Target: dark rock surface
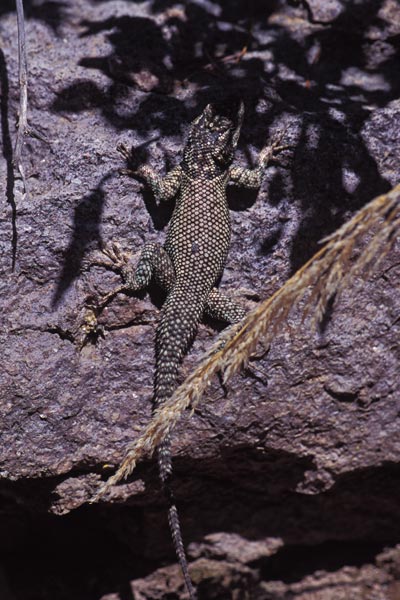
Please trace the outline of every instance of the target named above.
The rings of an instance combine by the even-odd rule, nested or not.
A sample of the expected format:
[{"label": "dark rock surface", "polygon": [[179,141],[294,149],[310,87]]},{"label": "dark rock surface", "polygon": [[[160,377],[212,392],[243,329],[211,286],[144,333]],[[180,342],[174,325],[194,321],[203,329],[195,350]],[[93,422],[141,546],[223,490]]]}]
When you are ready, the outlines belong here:
[{"label": "dark rock surface", "polygon": [[[13,178],[12,151],[18,102],[16,20],[13,1],[4,0],[0,7],[0,55],[2,151],[0,174],[4,192],[0,205],[0,349],[0,597],[9,600],[132,600],[186,597],[174,558],[154,461],[141,463],[130,481],[113,492],[109,500],[93,507],[85,504],[99,483],[121,459],[127,445],[150,420],[153,371],[153,335],[163,293],[154,288],[148,296],[116,298],[100,318],[105,335],[80,350],[78,326],[89,293],[109,291],[119,278],[101,268],[83,269],[88,253],[102,243],[117,239],[123,248],[137,253],[144,241],[161,240],[173,206],[158,207],[137,182],[117,174],[122,162],[114,149],[119,141],[134,147],[138,164],[147,161],[162,172],[177,162],[188,122],[210,101],[243,97],[247,108],[237,161],[251,165],[267,140],[286,126],[286,138],[295,147],[280,164],[270,168],[258,195],[230,190],[234,239],[221,285],[252,306],[255,298],[267,298],[320,247],[318,243],[367,202],[400,181],[400,6],[395,0],[281,2],[130,0],[25,1],[29,73],[29,123],[44,140],[28,136],[23,153],[30,197]],[[400,596],[400,445],[399,310],[400,250],[399,243],[368,279],[355,279],[337,299],[321,331],[311,333],[296,312],[268,351],[262,349],[225,389],[216,380],[192,417],[184,416],[174,437],[175,488],[199,597],[276,600],[397,600]],[[183,368],[188,374],[214,337],[218,324],[204,323]]]}]

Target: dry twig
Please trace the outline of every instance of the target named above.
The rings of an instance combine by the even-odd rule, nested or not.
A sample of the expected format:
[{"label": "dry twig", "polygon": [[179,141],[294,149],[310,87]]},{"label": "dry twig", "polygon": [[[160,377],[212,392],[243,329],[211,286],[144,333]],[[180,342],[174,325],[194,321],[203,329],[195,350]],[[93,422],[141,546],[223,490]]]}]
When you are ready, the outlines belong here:
[{"label": "dry twig", "polygon": [[[271,343],[295,305],[309,293],[305,317],[312,313],[310,326],[314,326],[321,321],[328,302],[361,270],[365,274],[378,264],[389,251],[396,236],[400,230],[400,184],[388,193],[378,197],[365,206],[331,236],[325,240],[326,244],[273,295],[254,310],[249,313],[243,322],[223,332],[196,369],[176,391],[168,401],[155,411],[154,416],[142,435],[129,449],[124,460],[118,470],[100,489],[94,500],[98,499],[112,486],[131,473],[139,459],[146,455],[150,456],[176,424],[183,412],[190,406],[194,409],[214,374],[219,371],[223,372],[225,382],[246,362],[260,338],[266,346]],[[353,256],[356,247],[359,252],[358,256]]]},{"label": "dry twig", "polygon": [[28,133],[27,112],[27,100],[28,96],[27,89],[28,85],[27,66],[26,45],[24,19],[23,0],[16,0],[18,32],[18,51],[19,73],[20,100],[18,126],[13,160],[14,166],[18,169],[24,185],[25,193],[28,193],[27,183],[21,157],[22,153],[22,148],[24,136]]}]

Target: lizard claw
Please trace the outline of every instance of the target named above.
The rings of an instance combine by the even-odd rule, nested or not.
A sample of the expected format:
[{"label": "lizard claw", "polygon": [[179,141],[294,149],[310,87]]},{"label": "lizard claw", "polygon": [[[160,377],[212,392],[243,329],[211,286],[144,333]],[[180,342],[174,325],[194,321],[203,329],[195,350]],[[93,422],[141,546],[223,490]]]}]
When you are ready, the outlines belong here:
[{"label": "lizard claw", "polygon": [[101,335],[104,337],[104,326],[98,322],[98,318],[108,303],[119,293],[128,291],[131,289],[128,284],[124,284],[115,288],[110,292],[100,297],[94,293],[88,296],[85,301],[83,316],[82,317],[77,328],[79,332],[78,339],[80,339],[79,347],[82,348],[92,339],[92,340]]},{"label": "lizard claw", "polygon": [[279,145],[281,141],[281,137],[278,138],[280,139],[276,139],[271,145],[265,147],[260,153],[259,164],[265,168],[271,161],[277,161],[277,155],[283,151],[294,147],[295,146],[290,144],[284,145]]},{"label": "lizard claw", "polygon": [[74,335],[78,348],[81,350],[88,342],[93,341],[100,335],[104,337],[104,329],[102,325],[98,323],[97,319],[98,315],[96,308],[88,304],[83,308],[83,313],[81,313],[81,317],[77,323],[76,327],[74,329]]},{"label": "lizard claw", "polygon": [[114,297],[120,293],[124,293],[133,290],[129,284],[123,284],[113,289],[113,290],[99,298],[96,304],[96,310],[99,311],[103,310],[104,308]]},{"label": "lizard claw", "polygon": [[94,265],[103,267],[112,270],[121,274],[125,280],[124,273],[130,270],[130,261],[131,255],[124,252],[119,244],[115,242],[109,242],[103,246],[100,250],[90,255],[83,261],[84,269],[87,270]]},{"label": "lizard claw", "polygon": [[128,262],[128,256],[123,253],[119,245],[114,242],[105,245],[98,250],[91,253],[83,259],[82,264],[83,270],[88,271],[91,266],[101,266],[116,271],[120,271],[122,267]]},{"label": "lizard claw", "polygon": [[123,284],[115,288],[108,293],[100,296],[94,291],[88,295],[85,301],[85,310],[82,318],[79,324],[80,336],[82,339],[81,347],[83,347],[90,339],[99,334],[103,334],[103,328],[98,322],[98,317],[106,306],[116,295],[134,290],[134,273],[130,261],[130,255],[124,252],[119,244],[115,242],[109,242],[102,247],[99,251],[93,253],[86,258],[83,263],[83,270],[89,270],[94,265],[103,267],[114,271],[120,274],[123,280]]},{"label": "lizard claw", "polygon": [[[119,153],[124,158],[128,165],[132,165],[133,159],[132,150],[129,150],[125,144],[122,143],[118,144],[116,149]],[[131,168],[121,168],[118,171],[121,175],[125,175],[136,178],[138,175],[137,171]]]},{"label": "lizard claw", "polygon": [[103,246],[101,250],[102,254],[109,258],[111,264],[115,266],[119,270],[129,262],[129,256],[125,253],[124,253],[121,247],[117,242],[111,241]]},{"label": "lizard claw", "polygon": [[132,160],[132,154],[130,150],[122,143],[118,144],[116,149],[123,157],[123,158],[129,162]]},{"label": "lizard claw", "polygon": [[89,311],[92,311],[96,317],[97,317],[111,300],[117,295],[121,293],[132,292],[132,286],[130,283],[129,277],[127,277],[127,282],[124,282],[123,284],[116,287],[109,292],[100,296],[95,293],[88,295],[85,301],[85,305],[88,307]]},{"label": "lizard claw", "polygon": [[[146,179],[146,166],[142,166],[136,169],[132,168],[123,168],[119,169],[119,173],[123,175],[127,175],[131,177],[142,179]],[[129,150],[123,143],[119,143],[116,149],[126,161],[128,165],[128,167],[132,167],[133,163],[133,155],[132,150]]]},{"label": "lizard claw", "polygon": [[82,260],[81,267],[81,271],[85,272],[89,271],[92,266],[105,266],[101,263],[103,262],[99,252],[95,251],[85,256]]},{"label": "lizard claw", "polygon": [[119,175],[125,175],[127,176],[136,178],[138,176],[136,171],[135,171],[131,169],[123,168],[118,169],[118,171]]},{"label": "lizard claw", "polygon": [[128,253],[123,252],[119,244],[112,242],[105,247],[104,246],[103,253],[110,259],[111,263],[110,268],[120,273],[125,285],[117,289],[120,291],[133,291],[138,288],[135,283],[135,277],[133,268],[130,260],[132,255]]},{"label": "lizard claw", "polygon": [[86,305],[91,306],[94,311],[98,315],[109,302],[118,294],[136,290],[134,270],[130,261],[131,255],[123,251],[120,245],[115,242],[109,242],[102,247],[101,250],[88,257],[83,264],[86,271],[93,265],[100,266],[114,271],[120,274],[124,283],[101,297],[100,298],[94,293],[86,299]]}]

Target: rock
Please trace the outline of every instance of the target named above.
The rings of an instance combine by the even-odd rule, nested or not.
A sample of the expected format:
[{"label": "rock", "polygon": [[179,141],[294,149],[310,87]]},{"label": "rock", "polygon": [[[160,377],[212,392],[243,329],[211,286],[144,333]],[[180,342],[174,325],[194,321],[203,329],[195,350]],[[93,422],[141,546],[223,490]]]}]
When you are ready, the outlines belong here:
[{"label": "rock", "polygon": [[[398,43],[400,8],[391,0],[380,3],[321,2],[255,3],[192,2],[184,3],[73,0],[67,4],[32,2],[25,6],[29,71],[29,124],[37,136],[26,136],[23,157],[30,197],[13,177],[12,156],[19,97],[15,5],[6,1],[0,9],[2,49],[0,55],[2,148],[0,175],[6,195],[0,209],[1,326],[0,417],[0,552],[0,596],[12,600],[95,600],[185,598],[182,578],[175,561],[154,459],[143,461],[130,479],[97,505],[87,505],[100,481],[112,473],[130,443],[150,421],[154,362],[153,334],[164,295],[154,287],[147,296],[116,298],[100,316],[98,333],[82,348],[82,321],[89,318],[87,299],[120,283],[117,275],[98,266],[87,269],[87,257],[106,242],[117,240],[124,250],[137,254],[144,241],[162,240],[173,204],[159,207],[139,183],[117,172],[124,165],[114,147],[120,142],[133,147],[136,164],[147,162],[163,173],[178,161],[188,124],[208,102],[243,98],[247,109],[236,161],[253,166],[260,148],[281,132],[294,148],[269,169],[259,194],[229,190],[234,239],[220,288],[241,296],[249,307],[273,293],[320,248],[320,242],[367,202],[399,182],[399,122]],[[185,415],[173,435],[174,482],[192,573],[201,598],[328,600],[397,598],[399,594],[399,298],[399,241],[368,277],[359,276],[337,297],[320,331],[310,331],[299,306],[269,348],[260,348],[244,370],[224,387],[216,379],[192,417]],[[205,322],[183,367],[182,378],[190,372],[215,337],[219,324]]]}]

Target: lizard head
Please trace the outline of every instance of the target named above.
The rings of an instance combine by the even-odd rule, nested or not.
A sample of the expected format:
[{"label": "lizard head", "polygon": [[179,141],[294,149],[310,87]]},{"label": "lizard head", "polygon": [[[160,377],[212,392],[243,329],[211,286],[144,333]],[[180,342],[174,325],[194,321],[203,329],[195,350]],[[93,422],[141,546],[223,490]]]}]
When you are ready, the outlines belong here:
[{"label": "lizard head", "polygon": [[221,170],[225,169],[231,164],[238,141],[244,113],[244,106],[241,101],[235,121],[225,116],[218,114],[213,105],[208,104],[201,114],[192,122],[187,142],[184,151],[184,160],[190,168],[192,162],[204,169],[207,168],[210,175],[213,175],[213,165],[216,174]]}]

